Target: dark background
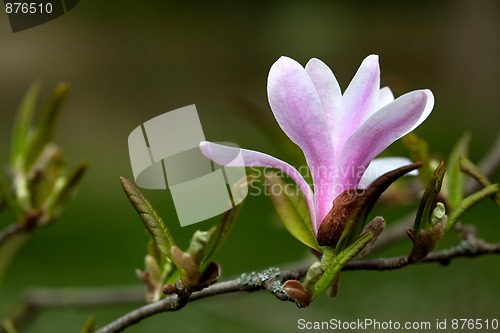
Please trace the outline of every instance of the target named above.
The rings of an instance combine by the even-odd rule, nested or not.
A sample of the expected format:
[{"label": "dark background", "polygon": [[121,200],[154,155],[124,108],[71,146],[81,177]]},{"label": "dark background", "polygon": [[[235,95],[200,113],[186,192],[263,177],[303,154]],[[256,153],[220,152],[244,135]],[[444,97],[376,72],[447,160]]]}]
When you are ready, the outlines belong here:
[{"label": "dark background", "polygon": [[[467,130],[472,133],[471,160],[479,161],[499,132],[500,78],[500,3],[494,0],[474,1],[447,1],[265,2],[196,2],[188,4],[158,1],[131,2],[125,5],[120,1],[81,1],[71,12],[39,27],[13,34],[5,13],[0,13],[0,159],[6,164],[11,126],[16,108],[27,87],[35,78],[44,82],[46,95],[58,81],[70,81],[72,89],[60,122],[57,139],[74,165],[80,159],[88,159],[92,165],[74,202],[56,224],[38,232],[21,251],[0,285],[0,311],[11,307],[27,287],[118,286],[136,284],[134,269],[142,266],[147,238],[139,220],[120,188],[118,176],[131,177],[127,145],[128,134],[141,123],[157,115],[190,104],[196,103],[207,139],[233,142],[243,147],[260,150],[298,164],[303,160],[298,149],[289,145],[271,115],[266,94],[268,68],[283,54],[305,63],[314,56],[329,64],[344,90],[363,59],[372,52],[380,55],[382,84],[391,86],[396,96],[420,88],[430,88],[437,99],[433,114],[416,132],[427,139],[436,158],[445,158],[456,140]],[[360,319],[430,321],[457,318],[497,318],[500,312],[499,259],[492,256],[472,260],[460,259],[445,268],[434,265],[419,265],[395,272],[347,272],[342,275],[339,295],[334,300],[323,296],[305,310],[283,303],[264,293],[230,295],[194,302],[180,312],[159,315],[131,328],[129,332],[162,332],[182,329],[191,332],[257,332],[296,332],[298,320]],[[306,249],[282,229],[266,197],[248,197],[233,234],[217,259],[223,265],[223,278],[307,258]],[[77,332],[90,312],[96,315],[99,327],[138,305],[114,307],[52,309],[40,314],[25,332]],[[147,192],[183,246],[196,228],[208,228],[216,219],[192,227],[180,228],[168,192]],[[500,240],[499,213],[492,203],[481,203],[465,220],[478,225],[484,238],[491,241]],[[406,210],[378,207],[390,224]],[[408,242],[378,255],[399,255],[408,252]],[[406,154],[401,142],[390,147],[393,154]],[[9,215],[1,215],[1,226],[8,224]],[[448,236],[444,244],[455,244],[454,236]]]}]

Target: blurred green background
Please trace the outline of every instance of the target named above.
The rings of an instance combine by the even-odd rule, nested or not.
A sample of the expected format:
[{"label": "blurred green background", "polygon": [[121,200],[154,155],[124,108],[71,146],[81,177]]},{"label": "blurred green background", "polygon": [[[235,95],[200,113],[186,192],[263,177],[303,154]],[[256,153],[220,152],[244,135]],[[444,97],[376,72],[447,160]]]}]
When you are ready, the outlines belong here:
[{"label": "blurred green background", "polygon": [[[0,285],[0,311],[8,311],[28,287],[120,286],[138,284],[133,269],[142,268],[147,238],[140,221],[121,190],[119,176],[132,178],[127,147],[127,135],[138,125],[159,114],[193,103],[197,106],[207,139],[234,142],[241,146],[267,152],[300,165],[300,150],[290,146],[272,118],[265,91],[269,67],[283,54],[305,63],[314,56],[330,65],[344,90],[363,59],[370,53],[380,54],[382,85],[389,85],[397,95],[420,88],[431,88],[437,101],[431,117],[416,132],[428,140],[436,157],[445,157],[464,130],[472,131],[471,160],[478,161],[499,132],[500,78],[500,2],[494,0],[472,1],[402,1],[202,2],[186,3],[166,1],[129,2],[81,0],[79,4],[65,16],[38,27],[12,34],[5,13],[0,14],[0,157],[3,165],[7,160],[11,127],[16,107],[32,80],[41,79],[48,93],[57,82],[68,81],[73,86],[61,118],[57,138],[72,163],[85,158],[92,164],[75,200],[55,225],[36,233],[19,254]],[[365,319],[402,321],[413,320],[434,322],[442,318],[500,318],[499,257],[490,256],[472,260],[460,259],[445,268],[434,265],[420,265],[393,272],[347,272],[343,274],[337,298],[321,297],[307,309],[298,309],[292,304],[282,303],[266,293],[230,295],[194,302],[180,312],[158,315],[130,328],[128,332],[161,332],[180,330],[195,332],[294,332],[299,318],[319,321]],[[247,272],[308,258],[304,247],[283,230],[265,197],[248,197],[231,238],[218,257],[225,279]],[[112,307],[51,309],[41,313],[22,332],[78,332],[88,314],[96,314],[99,327],[139,305],[132,304]],[[146,191],[183,246],[196,228],[209,228],[217,219],[180,229],[168,192]],[[490,241],[500,241],[499,210],[487,201],[468,214],[465,220],[477,224],[483,237]],[[405,210],[386,207],[382,210],[389,224],[402,215]],[[403,244],[377,255],[399,255],[407,252],[410,244]],[[390,148],[394,154],[405,154],[400,142]],[[0,226],[8,225],[10,215],[0,215]],[[449,236],[448,245],[457,241]]]}]

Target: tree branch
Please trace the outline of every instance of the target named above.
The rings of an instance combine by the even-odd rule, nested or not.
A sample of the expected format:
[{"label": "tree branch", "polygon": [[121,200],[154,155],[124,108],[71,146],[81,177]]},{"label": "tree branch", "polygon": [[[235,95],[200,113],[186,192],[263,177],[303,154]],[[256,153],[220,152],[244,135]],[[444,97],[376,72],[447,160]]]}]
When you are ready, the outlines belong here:
[{"label": "tree branch", "polygon": [[[388,270],[399,269],[411,264],[436,262],[442,264],[448,264],[451,260],[461,257],[475,257],[487,254],[500,254],[500,244],[490,244],[478,239],[464,241],[459,245],[450,249],[429,253],[421,262],[413,262],[406,256],[382,259],[377,259],[357,260],[349,262],[343,269],[347,271],[358,270]],[[291,300],[288,296],[281,288],[281,284],[287,280],[303,278],[307,274],[308,266],[300,268],[286,271],[259,282],[250,278],[243,279],[244,275],[237,279],[229,281],[217,283],[205,289],[193,293],[187,298],[186,303],[205,298],[229,293],[242,292],[250,292],[260,290],[267,290],[281,300]],[[172,294],[157,302],[149,304],[128,313],[111,323],[99,329],[94,333],[111,333],[120,332],[144,319],[159,313],[180,310],[185,304],[179,303],[179,296]],[[266,273],[253,273],[249,275],[260,276],[258,275],[266,276]]]},{"label": "tree branch", "polygon": [[[478,166],[481,171],[488,177],[492,176],[500,167],[500,135],[498,135],[495,142],[483,159],[479,162]],[[470,194],[477,190],[481,186],[473,179],[468,179],[466,185],[466,194]]]},{"label": "tree branch", "polygon": [[[134,286],[132,287],[115,287],[111,288],[107,287],[97,288],[37,288],[28,291],[23,298],[22,304],[15,314],[13,314],[10,318],[16,328],[19,328],[26,325],[34,319],[40,311],[46,308],[65,307],[69,306],[88,307],[107,305],[133,303],[137,304],[145,301],[143,286]],[[0,324],[0,333],[5,332]]]}]

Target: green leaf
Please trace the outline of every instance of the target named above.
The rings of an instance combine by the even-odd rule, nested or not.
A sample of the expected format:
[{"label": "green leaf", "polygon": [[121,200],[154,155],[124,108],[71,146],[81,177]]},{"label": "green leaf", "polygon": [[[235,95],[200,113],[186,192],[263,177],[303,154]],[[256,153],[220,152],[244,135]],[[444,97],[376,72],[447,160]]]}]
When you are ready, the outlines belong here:
[{"label": "green leaf", "polygon": [[29,170],[36,161],[44,148],[52,139],[54,135],[56,127],[56,121],[62,107],[62,105],[66,98],[69,91],[69,85],[65,83],[60,83],[55,88],[53,92],[42,111],[38,120],[33,129],[29,134],[27,138],[25,147],[26,151],[26,155],[24,159],[23,167],[25,172]]},{"label": "green leaf", "polygon": [[37,103],[41,90],[41,84],[38,82],[34,82],[29,88],[22,100],[17,111],[16,118],[13,126],[11,146],[11,165],[15,166],[18,160],[18,157],[25,152],[26,139],[27,139],[30,128],[32,124],[34,114],[36,110]]},{"label": "green leaf", "polygon": [[[206,255],[207,246],[210,241],[212,236],[216,229],[212,228],[208,231],[203,231],[197,230],[193,235],[188,249],[186,252],[190,254],[199,268]],[[201,270],[200,268],[200,273],[204,273]]]},{"label": "green leaf", "polygon": [[149,202],[132,182],[122,177],[120,177],[121,184],[129,200],[141,218],[144,225],[152,237],[162,254],[170,258],[171,248],[176,245],[173,238],[162,219]]},{"label": "green leaf", "polygon": [[48,223],[58,216],[65,206],[73,196],[76,191],[77,187],[88,167],[88,162],[80,162],[70,175],[58,178],[54,183],[51,194],[47,199],[44,205],[44,211],[45,215],[42,223]]},{"label": "green leaf", "polygon": [[[478,183],[484,187],[488,187],[492,184],[488,178],[484,174],[476,165],[464,156],[460,156],[460,170],[474,178]],[[500,205],[500,194],[497,193],[491,196],[492,200],[498,205]]]},{"label": "green leaf", "polygon": [[448,223],[446,226],[445,232],[451,229],[456,222],[458,222],[463,215],[476,204],[480,201],[486,198],[490,197],[499,193],[499,184],[494,184],[486,187],[470,195],[462,200],[457,208],[449,215],[448,219]]},{"label": "green leaf", "polygon": [[63,157],[62,151],[54,145],[49,145],[45,148],[41,157],[39,158],[36,169],[35,177],[30,177],[30,181],[28,183],[31,200],[31,207],[38,209],[42,207],[53,192],[55,194],[54,189],[57,183],[61,184],[64,178],[61,175],[61,171],[64,171],[66,166],[66,162]]},{"label": "green leaf", "polygon": [[417,212],[416,217],[414,224],[414,235],[415,239],[418,237],[420,230],[423,230],[427,229],[427,226],[431,225],[432,218],[432,214],[436,206],[437,202],[437,197],[440,192],[443,180],[446,170],[445,166],[442,161],[439,166],[435,170],[433,175],[429,181],[420,202],[419,208]]},{"label": "green leaf", "polygon": [[343,232],[335,248],[336,253],[339,253],[349,246],[356,239],[363,229],[366,223],[368,216],[379,197],[393,182],[407,173],[421,167],[423,163],[417,162],[388,172],[376,179],[365,191],[356,204],[356,207],[349,217]]},{"label": "green leaf", "polygon": [[445,180],[447,192],[447,196],[448,202],[451,208],[454,209],[458,206],[463,197],[465,189],[465,178],[463,174],[460,169],[460,156],[467,156],[468,149],[470,138],[470,133],[465,133],[455,146],[450,155],[447,164],[448,169],[447,176]]},{"label": "green leaf", "polygon": [[96,319],[95,316],[91,315],[87,318],[87,319],[81,331],[81,333],[90,333],[94,332],[94,328]]},{"label": "green leaf", "polygon": [[355,241],[341,252],[334,256],[325,256],[325,261],[322,257],[322,263],[324,272],[315,285],[313,293],[310,300],[314,300],[317,295],[323,292],[330,287],[335,280],[336,280],[342,269],[347,263],[357,256],[368,243],[372,240],[373,236],[372,232],[366,232],[358,237]]},{"label": "green leaf", "polygon": [[221,249],[231,233],[244,201],[242,201],[239,205],[224,213],[221,221],[214,231],[205,252],[205,255],[203,259],[201,264],[200,271],[203,273],[208,266],[213,260],[217,254]]},{"label": "green leaf", "polygon": [[[287,193],[288,186],[275,172],[268,172],[265,176],[265,184],[274,207],[282,224],[293,236],[304,244],[320,252],[320,248],[313,233],[307,203],[301,191],[294,191]],[[275,191],[277,187],[280,191]]]}]

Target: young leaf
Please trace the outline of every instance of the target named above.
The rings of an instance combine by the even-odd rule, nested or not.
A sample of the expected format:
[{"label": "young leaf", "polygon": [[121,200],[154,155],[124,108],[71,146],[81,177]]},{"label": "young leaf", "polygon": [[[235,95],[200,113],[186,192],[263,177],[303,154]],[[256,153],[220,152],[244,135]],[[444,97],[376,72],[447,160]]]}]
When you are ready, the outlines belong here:
[{"label": "young leaf", "polygon": [[356,203],[356,206],[349,217],[341,236],[335,248],[336,253],[339,253],[348,247],[356,239],[363,229],[369,214],[381,194],[395,181],[407,173],[421,167],[423,163],[417,162],[388,172],[376,179],[365,191]]},{"label": "young leaf", "polygon": [[435,209],[437,202],[437,197],[440,192],[446,169],[442,161],[434,173],[432,177],[429,181],[424,193],[421,199],[419,207],[414,224],[414,237],[417,238],[419,234],[420,230],[426,229],[429,224],[431,223],[433,210]]},{"label": "young leaf", "polygon": [[162,219],[149,202],[132,182],[122,177],[120,177],[121,184],[129,200],[141,218],[145,227],[151,235],[156,244],[163,255],[170,257],[171,248],[176,245],[173,238]]},{"label": "young leaf", "polygon": [[87,319],[81,331],[81,333],[90,333],[94,332],[95,320],[96,320],[95,316],[91,315],[87,318]]},{"label": "young leaf", "polygon": [[230,210],[225,212],[220,223],[213,232],[208,245],[205,251],[205,255],[203,259],[199,270],[203,273],[223,246],[230,234],[235,224],[237,216],[238,216],[244,201],[238,205]]},{"label": "young leaf", "polygon": [[451,213],[448,218],[448,223],[446,226],[445,232],[451,229],[453,226],[465,213],[467,211],[480,201],[486,198],[490,197],[499,193],[499,184],[492,184],[470,195],[462,200],[457,208],[453,211]]},{"label": "young leaf", "polygon": [[41,153],[46,144],[48,144],[52,139],[54,135],[56,126],[56,121],[63,104],[69,91],[69,85],[65,83],[60,83],[55,88],[53,92],[41,113],[39,118],[35,126],[28,136],[25,147],[26,153],[23,166],[25,172],[29,170]]},{"label": "young leaf", "polygon": [[36,110],[37,102],[41,89],[41,84],[35,81],[29,88],[22,100],[17,111],[16,118],[13,126],[11,146],[11,165],[15,166],[18,160],[18,158],[25,150],[26,140],[33,120],[33,116]]},{"label": "young leaf", "polygon": [[[268,189],[269,194],[273,205],[283,226],[297,239],[314,250],[320,251],[320,248],[313,233],[307,204],[301,191],[292,191],[292,193],[287,193],[287,184],[273,172],[270,172],[265,174],[265,185]],[[279,191],[275,191],[274,188],[279,188]]]},{"label": "young leaf", "polygon": [[448,202],[451,208],[454,209],[458,206],[463,197],[465,185],[465,178],[463,174],[460,169],[460,155],[465,156],[467,155],[470,138],[470,133],[465,133],[455,146],[450,155],[447,163],[448,169],[447,176],[445,180],[447,192],[447,196]]},{"label": "young leaf", "polygon": [[88,162],[80,162],[71,174],[65,177],[59,177],[54,183],[51,194],[47,199],[44,205],[45,214],[42,223],[50,223],[61,212],[64,207],[73,196],[77,187],[88,167]]},{"label": "young leaf", "polygon": [[332,284],[338,277],[342,268],[350,261],[358,255],[368,243],[372,240],[373,236],[372,232],[366,232],[358,237],[354,242],[339,253],[331,258],[327,258],[325,263],[322,261],[324,272],[315,285],[313,293],[310,296],[310,301],[314,300],[318,294],[322,293],[332,285]]},{"label": "young leaf", "polygon": [[[478,183],[484,187],[488,187],[492,184],[488,178],[484,174],[476,165],[464,156],[460,156],[460,170],[474,178]],[[492,200],[498,205],[500,205],[500,194],[497,193],[491,196]]]}]

